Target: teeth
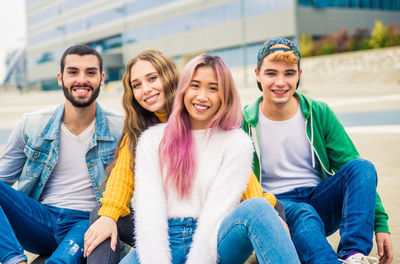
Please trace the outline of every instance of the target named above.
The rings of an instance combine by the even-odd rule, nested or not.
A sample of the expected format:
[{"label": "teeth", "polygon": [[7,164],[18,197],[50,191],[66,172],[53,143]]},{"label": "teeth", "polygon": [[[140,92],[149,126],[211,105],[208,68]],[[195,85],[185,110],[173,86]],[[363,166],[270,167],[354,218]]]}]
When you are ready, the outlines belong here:
[{"label": "teeth", "polygon": [[279,94],[283,94],[287,92],[288,91],[272,91],[275,93]]},{"label": "teeth", "polygon": [[194,104],[195,107],[201,110],[205,110],[209,108],[208,106]]},{"label": "teeth", "polygon": [[159,95],[156,95],[152,96],[152,97],[145,100],[145,102],[150,102],[154,101],[157,97]]},{"label": "teeth", "polygon": [[77,92],[82,93],[87,92],[87,90],[85,89],[76,89]]}]

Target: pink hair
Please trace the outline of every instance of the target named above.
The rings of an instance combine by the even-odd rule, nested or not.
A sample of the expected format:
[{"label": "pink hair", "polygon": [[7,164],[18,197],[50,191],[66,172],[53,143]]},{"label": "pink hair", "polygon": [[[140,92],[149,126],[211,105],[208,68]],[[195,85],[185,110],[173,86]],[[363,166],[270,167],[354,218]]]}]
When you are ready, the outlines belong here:
[{"label": "pink hair", "polygon": [[211,128],[210,137],[217,127],[223,130],[233,130],[240,126],[242,119],[240,101],[230,70],[221,57],[217,56],[199,55],[193,59],[183,68],[179,82],[172,110],[159,147],[160,161],[160,165],[162,172],[166,172],[164,187],[166,191],[168,185],[173,185],[181,198],[190,194],[196,166],[194,148],[194,143],[191,131],[191,126],[189,116],[184,104],[184,95],[197,69],[201,67],[210,67],[215,70],[218,81],[218,86],[221,99],[221,106],[209,123],[208,127]]}]

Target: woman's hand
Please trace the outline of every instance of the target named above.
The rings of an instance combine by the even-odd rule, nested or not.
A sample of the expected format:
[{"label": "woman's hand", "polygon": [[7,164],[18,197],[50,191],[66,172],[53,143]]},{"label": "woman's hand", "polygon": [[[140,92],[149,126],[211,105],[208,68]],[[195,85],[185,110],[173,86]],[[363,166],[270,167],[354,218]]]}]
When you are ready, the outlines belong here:
[{"label": "woman's hand", "polygon": [[97,246],[105,240],[110,237],[111,239],[110,247],[114,251],[116,250],[118,230],[117,232],[117,226],[115,220],[106,216],[102,216],[92,224],[87,231],[84,236],[84,257],[88,257]]}]

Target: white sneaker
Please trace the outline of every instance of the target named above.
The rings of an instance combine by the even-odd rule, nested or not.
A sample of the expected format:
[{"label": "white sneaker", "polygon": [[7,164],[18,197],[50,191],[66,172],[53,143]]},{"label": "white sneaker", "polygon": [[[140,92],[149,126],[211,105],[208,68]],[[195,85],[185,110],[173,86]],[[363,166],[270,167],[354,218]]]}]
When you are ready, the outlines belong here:
[{"label": "white sneaker", "polygon": [[351,256],[345,260],[344,259],[343,264],[378,264],[379,262],[377,258],[368,256],[364,256],[362,253],[358,253]]}]

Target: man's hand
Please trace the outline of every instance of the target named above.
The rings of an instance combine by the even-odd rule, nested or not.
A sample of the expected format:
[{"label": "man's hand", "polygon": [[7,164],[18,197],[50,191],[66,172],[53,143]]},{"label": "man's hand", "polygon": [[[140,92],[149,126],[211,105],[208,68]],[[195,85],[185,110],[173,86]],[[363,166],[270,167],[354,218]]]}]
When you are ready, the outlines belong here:
[{"label": "man's hand", "polygon": [[378,249],[378,254],[380,258],[379,264],[389,264],[392,262],[393,258],[393,251],[391,239],[389,233],[379,232],[377,233],[376,234],[376,241]]},{"label": "man's hand", "polygon": [[92,224],[87,231],[84,236],[84,257],[88,257],[97,246],[105,240],[111,236],[111,241],[110,246],[113,251],[117,250],[116,249],[117,241],[118,230],[117,232],[117,226],[115,220],[106,216],[102,216]]}]

